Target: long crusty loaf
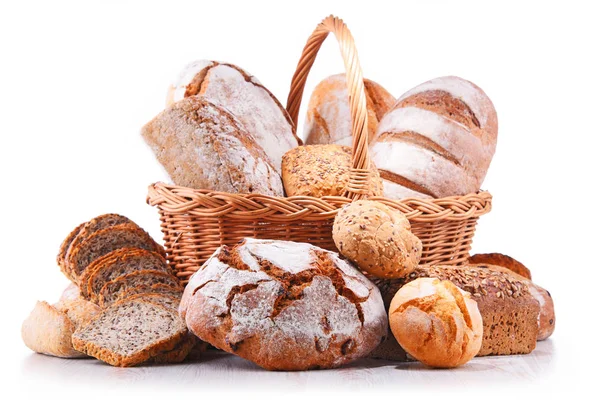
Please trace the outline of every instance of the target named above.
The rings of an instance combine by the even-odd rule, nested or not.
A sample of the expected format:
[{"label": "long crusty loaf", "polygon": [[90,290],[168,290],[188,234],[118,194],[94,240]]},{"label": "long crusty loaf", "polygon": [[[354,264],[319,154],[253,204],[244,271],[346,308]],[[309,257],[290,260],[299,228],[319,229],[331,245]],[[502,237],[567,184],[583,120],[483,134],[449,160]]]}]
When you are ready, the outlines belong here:
[{"label": "long crusty loaf", "polygon": [[[417,266],[415,271],[404,278],[395,280],[376,280],[376,284],[380,289],[385,303],[388,308],[391,300],[400,287],[409,282],[422,277],[433,278],[450,281],[463,290],[469,292],[477,303],[482,316],[484,329],[482,346],[478,356],[493,355],[524,354],[529,353],[535,349],[538,332],[538,316],[540,312],[540,307],[521,278],[514,277],[509,272],[477,266],[425,266]],[[406,359],[406,354],[396,342],[393,336],[388,336],[386,342],[371,355],[376,358],[397,359],[401,360]]]},{"label": "long crusty loaf", "polygon": [[179,280],[173,274],[150,270],[141,270],[124,275],[106,283],[102,288],[96,298],[99,304],[103,307],[107,307],[119,300],[121,295],[129,289],[145,285],[150,286],[157,284],[165,284],[173,287],[174,290],[182,289]]},{"label": "long crusty loaf", "polygon": [[172,351],[177,346],[187,333],[185,325],[177,313],[162,306],[144,301],[140,299],[134,299],[117,303],[105,310],[73,334],[72,341],[75,349],[112,365],[123,367],[137,365],[165,352]]},{"label": "long crusty loaf", "polygon": [[134,248],[125,248],[113,251],[93,261],[85,270],[80,279],[81,294],[84,298],[91,299],[95,299],[104,285],[108,282],[129,273],[142,270],[153,270],[168,273],[173,272],[167,264],[165,259],[159,254],[155,252],[147,250]]},{"label": "long crusty loaf", "polygon": [[67,263],[72,275],[78,284],[81,275],[90,264],[95,260],[115,250],[123,248],[138,248],[158,252],[164,255],[164,249],[158,244],[142,229],[134,225],[128,224],[123,224],[99,230],[90,235],[69,252]]}]

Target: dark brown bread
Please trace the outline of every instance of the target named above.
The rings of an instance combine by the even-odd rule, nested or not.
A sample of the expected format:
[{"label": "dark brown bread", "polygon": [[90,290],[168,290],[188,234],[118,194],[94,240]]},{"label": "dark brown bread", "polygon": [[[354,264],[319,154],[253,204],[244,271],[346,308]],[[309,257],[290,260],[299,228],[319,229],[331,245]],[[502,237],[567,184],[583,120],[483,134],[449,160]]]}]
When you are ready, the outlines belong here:
[{"label": "dark brown bread", "polygon": [[510,257],[500,253],[482,253],[473,255],[468,259],[468,264],[475,265],[481,264],[494,265],[506,268],[530,280],[532,279],[530,270],[518,261]]},{"label": "dark brown bread", "polygon": [[[199,341],[194,335],[188,332],[180,341],[173,350],[163,352],[158,354],[148,361],[158,364],[163,364],[178,363],[182,362],[187,359],[190,354],[195,347],[199,347],[197,345]],[[200,348],[199,353],[203,350]]]},{"label": "dark brown bread", "polygon": [[148,292],[150,293],[138,293],[127,297],[123,297],[118,301],[141,299],[147,302],[160,305],[164,307],[172,310],[177,312],[178,310],[181,299],[181,295],[179,296],[175,296],[166,294],[154,293]]},{"label": "dark brown bread", "polygon": [[86,223],[85,222],[76,227],[64,240],[59,248],[59,252],[57,256],[57,263],[59,266],[62,273],[70,280],[75,283],[77,282],[77,279],[72,275],[67,267],[66,256],[68,251],[71,244],[75,238],[79,233]]},{"label": "dark brown bread", "polygon": [[349,263],[339,258],[337,254],[308,244],[271,240],[246,239],[234,248],[221,247],[191,279],[185,290],[179,312],[193,333],[201,339],[218,348],[250,360],[267,370],[300,370],[336,367],[366,355],[380,343],[387,329],[387,316],[379,293],[373,284]]},{"label": "dark brown bread", "polygon": [[[483,319],[483,340],[481,349],[477,356],[494,355],[523,354],[529,353],[535,349],[538,332],[537,320],[540,310],[538,302],[534,299],[525,283],[519,278],[514,277],[509,273],[487,267],[465,266],[460,267],[444,266],[418,266],[416,270],[404,278],[395,280],[376,280],[375,282],[380,289],[386,306],[389,307],[391,300],[400,287],[409,282],[418,278],[427,277],[449,280],[461,289],[471,293],[472,297],[477,303]],[[386,343],[387,355],[378,349],[371,356],[376,358],[401,359],[406,357],[403,350],[396,354],[389,354],[399,347]],[[392,336],[388,336],[387,341],[396,341]]]},{"label": "dark brown bread", "polygon": [[102,307],[108,307],[120,299],[120,296],[129,289],[144,285],[151,286],[155,284],[165,284],[171,286],[176,290],[182,288],[179,280],[171,273],[148,270],[140,270],[120,277],[106,283],[102,288],[97,296],[98,304]]},{"label": "dark brown bread", "polygon": [[139,248],[164,254],[164,249],[158,244],[143,230],[135,225],[127,224],[123,224],[99,230],[95,232],[85,239],[69,252],[67,263],[72,275],[79,281],[80,276],[93,261],[115,250],[123,248]]},{"label": "dark brown bread", "polygon": [[172,273],[171,269],[167,264],[165,259],[159,254],[155,252],[147,250],[135,248],[125,248],[113,251],[93,261],[85,270],[80,279],[80,286],[81,294],[84,298],[89,299],[96,298],[103,286],[108,282],[129,273],[142,270],[153,270],[168,273]]},{"label": "dark brown bread", "polygon": [[163,357],[164,353],[174,350],[188,332],[185,325],[176,313],[162,306],[136,299],[120,302],[105,310],[73,334],[72,341],[75,349],[114,366],[125,367],[133,366],[144,362],[156,356]]}]

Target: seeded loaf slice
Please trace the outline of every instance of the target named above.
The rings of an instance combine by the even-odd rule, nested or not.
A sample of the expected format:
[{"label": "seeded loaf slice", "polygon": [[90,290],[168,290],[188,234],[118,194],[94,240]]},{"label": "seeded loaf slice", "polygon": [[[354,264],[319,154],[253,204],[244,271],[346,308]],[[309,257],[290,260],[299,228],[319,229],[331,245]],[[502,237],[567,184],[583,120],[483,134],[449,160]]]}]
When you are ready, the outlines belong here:
[{"label": "seeded loaf slice", "polygon": [[189,356],[191,352],[196,346],[199,341],[193,334],[188,331],[188,332],[180,342],[175,346],[173,350],[160,353],[153,357],[150,361],[154,363],[160,364],[177,363],[183,362]]},{"label": "seeded loaf slice", "polygon": [[181,299],[183,292],[183,287],[181,286],[177,287],[170,284],[165,284],[159,283],[152,285],[139,285],[135,287],[127,289],[118,296],[117,301],[120,301],[131,297],[138,294],[156,294],[165,296],[174,297]]},{"label": "seeded loaf slice", "polygon": [[107,307],[119,300],[122,294],[129,289],[143,285],[151,286],[155,284],[163,284],[171,286],[176,290],[182,288],[178,280],[173,274],[148,270],[143,270],[130,273],[108,282],[102,287],[97,298],[101,307]]},{"label": "seeded loaf slice", "polygon": [[76,282],[76,278],[71,275],[67,267],[66,258],[67,253],[69,248],[71,244],[75,238],[79,233],[86,223],[84,222],[76,227],[64,240],[61,245],[57,257],[57,263],[59,266],[62,273],[69,279],[74,282]]},{"label": "seeded loaf slice", "polygon": [[96,299],[104,284],[119,277],[135,271],[148,270],[153,270],[168,273],[173,272],[167,264],[165,259],[158,253],[142,249],[132,248],[125,248],[113,251],[99,258],[92,262],[80,277],[80,285],[81,295],[87,299]]},{"label": "seeded loaf slice", "polygon": [[124,297],[118,301],[127,300],[131,300],[140,299],[151,303],[160,305],[171,310],[178,311],[179,306],[181,298],[181,296],[175,296],[167,294],[151,293],[138,293],[132,295],[128,297]]},{"label": "seeded loaf slice", "polygon": [[78,283],[81,276],[89,265],[95,260],[115,250],[123,248],[138,248],[157,252],[164,256],[164,249],[158,244],[142,229],[132,224],[123,224],[99,230],[95,232],[86,238],[68,253],[67,258],[67,263],[68,267]]},{"label": "seeded loaf slice", "polygon": [[126,367],[137,365],[166,352],[174,350],[187,333],[187,328],[177,313],[164,307],[138,299],[122,301],[105,310],[85,326],[79,329],[73,334],[72,341],[75,349],[105,362],[113,366]]}]

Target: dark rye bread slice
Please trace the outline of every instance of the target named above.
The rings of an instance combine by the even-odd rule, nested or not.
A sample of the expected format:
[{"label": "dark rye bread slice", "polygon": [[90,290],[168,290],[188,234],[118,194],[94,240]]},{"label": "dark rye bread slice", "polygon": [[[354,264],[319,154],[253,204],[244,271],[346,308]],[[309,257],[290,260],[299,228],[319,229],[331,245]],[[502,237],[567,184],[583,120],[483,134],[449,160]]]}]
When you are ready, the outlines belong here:
[{"label": "dark rye bread slice", "polygon": [[102,288],[97,296],[98,304],[102,307],[107,307],[119,300],[122,294],[129,289],[143,285],[150,286],[156,284],[163,284],[171,286],[176,290],[182,288],[180,282],[173,274],[155,271],[142,270],[130,273],[106,283]]},{"label": "dark rye bread slice", "polygon": [[88,300],[97,297],[104,284],[119,277],[135,271],[150,270],[172,273],[171,269],[167,264],[165,259],[159,254],[152,251],[136,248],[125,248],[113,251],[95,260],[86,268],[80,279],[80,286],[81,296]]},{"label": "dark rye bread slice", "polygon": [[99,230],[95,232],[83,240],[76,247],[72,248],[67,257],[67,264],[73,276],[79,281],[80,276],[93,261],[115,250],[123,248],[138,248],[157,252],[164,256],[164,249],[151,238],[150,235],[136,225],[130,224],[123,224]]},{"label": "dark rye bread slice", "polygon": [[105,310],[73,334],[72,341],[75,349],[114,366],[125,367],[133,366],[147,361],[153,357],[174,350],[188,332],[184,323],[177,313],[162,306],[144,301],[140,299],[122,301]]},{"label": "dark rye bread slice", "polygon": [[84,226],[87,223],[85,222],[77,226],[64,240],[59,248],[59,252],[57,256],[57,263],[59,266],[61,271],[67,278],[76,283],[76,279],[70,273],[67,267],[66,260],[66,256],[68,251],[71,244]]}]

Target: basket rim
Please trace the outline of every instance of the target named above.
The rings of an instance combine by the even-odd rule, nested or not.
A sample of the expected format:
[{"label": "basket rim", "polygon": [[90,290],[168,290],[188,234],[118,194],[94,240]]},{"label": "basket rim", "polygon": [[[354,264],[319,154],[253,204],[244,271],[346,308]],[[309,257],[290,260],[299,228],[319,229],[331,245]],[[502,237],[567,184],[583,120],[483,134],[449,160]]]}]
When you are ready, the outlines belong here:
[{"label": "basket rim", "polygon": [[[299,220],[320,220],[332,218],[343,205],[353,202],[346,197],[330,196],[318,198],[307,196],[279,197],[257,194],[238,194],[191,188],[160,182],[155,182],[148,187],[147,203],[166,213],[181,214],[205,218],[225,218],[243,220],[265,220],[284,223]],[[491,211],[492,196],[487,190],[480,191],[461,196],[454,196],[432,199],[409,198],[398,200],[378,196],[367,199],[377,201],[402,212],[412,222],[432,222],[436,220],[451,220],[456,221],[479,217]]]}]

